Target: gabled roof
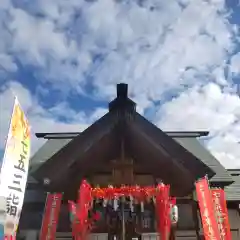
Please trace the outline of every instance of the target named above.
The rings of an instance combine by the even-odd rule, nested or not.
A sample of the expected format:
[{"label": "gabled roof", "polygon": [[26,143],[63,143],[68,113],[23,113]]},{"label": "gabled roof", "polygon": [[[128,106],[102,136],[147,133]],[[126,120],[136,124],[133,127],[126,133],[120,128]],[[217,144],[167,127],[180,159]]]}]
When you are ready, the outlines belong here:
[{"label": "gabled roof", "polygon": [[173,138],[186,149],[193,154],[199,159],[213,170],[216,174],[216,175],[211,178],[209,182],[222,183],[228,185],[232,183],[234,181],[229,173],[213,155],[195,138],[191,138],[187,137],[184,138],[180,137]]},{"label": "gabled roof", "polygon": [[226,197],[227,201],[236,201],[240,203],[240,169],[232,169],[227,171],[231,174],[234,181],[231,185],[226,187],[225,189]]},{"label": "gabled roof", "polygon": [[[60,150],[68,144],[71,140],[75,138],[82,133],[80,132],[59,132],[55,133],[36,133],[37,138],[43,138],[48,140],[38,149],[38,150],[32,157],[30,163],[30,172],[34,172],[38,167],[44,163]],[[195,153],[191,151],[191,142],[194,138],[198,137],[205,136],[209,133],[208,132],[196,131],[165,131],[164,133],[180,143],[186,149],[191,152],[197,157]],[[204,147],[199,145],[201,149],[198,150],[202,152],[202,147],[205,151]],[[209,162],[213,159],[208,159]],[[216,159],[214,160],[218,162]]]},{"label": "gabled roof", "polygon": [[[46,141],[43,145],[32,157],[30,161],[30,173],[35,171],[37,168],[48,160],[55,154],[65,146],[73,139],[71,138],[67,138],[69,139],[50,139]],[[65,136],[65,134],[61,134],[64,136]]]},{"label": "gabled roof", "polygon": [[109,165],[109,160],[115,159],[119,159],[121,154],[121,143],[124,142],[126,154],[143,165],[145,169],[156,176],[160,177],[167,183],[171,183],[175,192],[176,196],[184,195],[193,189],[195,180],[208,174],[210,178],[215,174],[213,170],[187,149],[147,120],[142,116],[136,112],[136,105],[132,100],[127,97],[127,85],[123,84],[118,84],[117,98],[112,101],[109,105],[109,112],[80,134],[70,141],[66,142],[58,141],[54,150],[51,150],[50,143],[51,139],[42,147],[46,153],[42,160],[49,158],[45,163],[41,165],[32,172],[33,176],[40,182],[45,178],[49,179],[52,187],[62,187],[62,178],[68,187],[75,177],[76,179],[80,175],[90,171],[92,172],[100,167]]},{"label": "gabled roof", "polygon": [[[215,157],[195,138],[200,136],[205,135],[205,132],[179,132],[181,131],[175,132],[170,132],[166,132],[166,134],[171,137],[204,163],[214,170],[214,172],[217,174],[211,178],[209,182],[219,182],[224,183],[227,185],[231,184],[234,180],[229,171],[225,169]],[[78,136],[81,132],[66,133],[52,133],[40,134],[41,137],[48,139],[45,143],[34,155],[31,160],[30,173],[34,171],[38,167],[53,156],[56,153],[65,146],[73,139]]]}]

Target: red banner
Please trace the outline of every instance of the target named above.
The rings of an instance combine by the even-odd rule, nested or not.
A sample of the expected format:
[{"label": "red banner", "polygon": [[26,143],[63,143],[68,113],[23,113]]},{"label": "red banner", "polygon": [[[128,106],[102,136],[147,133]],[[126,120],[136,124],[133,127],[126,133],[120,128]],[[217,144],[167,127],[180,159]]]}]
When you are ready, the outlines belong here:
[{"label": "red banner", "polygon": [[40,240],[54,240],[55,238],[56,230],[59,216],[61,203],[62,198],[62,194],[60,193],[57,193],[53,194],[48,194],[46,202],[45,211],[43,218],[41,231],[40,236]]},{"label": "red banner", "polygon": [[217,218],[218,228],[220,232],[220,239],[223,240],[231,240],[231,234],[229,220],[228,216],[228,212],[226,202],[225,193],[223,189],[212,189],[211,191],[212,195],[212,199],[214,204],[216,216]]},{"label": "red banner", "polygon": [[72,235],[75,240],[77,239],[77,221],[78,221],[76,213],[77,213],[77,209],[76,204],[72,201],[68,201],[69,205],[70,218],[72,227]]},{"label": "red banner", "polygon": [[162,240],[166,240],[169,238],[171,225],[170,216],[170,200],[169,195],[170,189],[169,185],[159,184],[157,188],[156,201],[156,207],[158,218],[158,231],[160,235]]},{"label": "red banner", "polygon": [[87,181],[85,180],[83,180],[80,186],[79,192],[79,196],[77,202],[77,218],[79,221],[79,223],[77,225],[77,229],[78,233],[80,236],[80,238],[85,240],[87,237],[89,224],[88,226],[88,213],[91,207],[92,197],[91,191],[91,187]]},{"label": "red banner", "polygon": [[214,212],[214,208],[211,195],[211,192],[209,188],[208,182],[206,178],[204,178],[196,182],[196,190],[201,216],[203,228],[204,235],[206,240],[220,240],[220,236],[217,223]]},{"label": "red banner", "polygon": [[85,223],[88,217],[88,212],[90,208],[92,198],[91,195],[91,187],[87,181],[85,180],[83,180],[80,186],[79,193],[79,195],[77,203],[77,213],[80,223],[81,226],[86,225],[83,223]]}]

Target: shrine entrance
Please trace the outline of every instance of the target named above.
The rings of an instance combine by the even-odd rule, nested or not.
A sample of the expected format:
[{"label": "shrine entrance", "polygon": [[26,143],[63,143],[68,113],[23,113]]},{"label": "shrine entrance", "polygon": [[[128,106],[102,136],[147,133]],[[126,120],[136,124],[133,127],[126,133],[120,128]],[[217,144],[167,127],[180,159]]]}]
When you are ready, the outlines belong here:
[{"label": "shrine entrance", "polygon": [[101,188],[99,187],[93,188],[85,181],[83,181],[80,188],[78,201],[76,203],[69,201],[70,211],[72,215],[72,232],[75,239],[85,239],[90,233],[94,233],[100,219],[102,218],[107,224],[108,239],[115,240],[120,240],[141,239],[143,224],[150,225],[152,224],[149,222],[142,222],[146,220],[143,216],[145,205],[152,207],[151,212],[155,212],[156,219],[152,219],[154,222],[152,227],[154,232],[157,232],[162,235],[164,239],[170,235],[170,231],[174,218],[171,219],[171,213],[176,204],[176,199],[169,196],[169,185],[160,184],[156,187],[123,186],[116,188],[111,185],[105,188]]},{"label": "shrine entrance", "polygon": [[108,235],[108,239],[115,240],[115,239],[120,240],[124,239],[125,240],[136,239],[140,239],[141,237],[141,230],[138,225],[139,225],[139,221],[138,217],[135,212],[131,212],[127,203],[121,203],[119,207],[119,210],[114,211],[114,210],[111,212],[107,218],[109,229]]}]

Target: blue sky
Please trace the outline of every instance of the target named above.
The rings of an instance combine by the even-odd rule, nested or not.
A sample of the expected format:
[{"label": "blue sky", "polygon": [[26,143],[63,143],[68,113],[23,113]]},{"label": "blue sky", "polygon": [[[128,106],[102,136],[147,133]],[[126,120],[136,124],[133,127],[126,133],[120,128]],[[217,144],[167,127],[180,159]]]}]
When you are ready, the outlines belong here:
[{"label": "blue sky", "polygon": [[[240,153],[239,149],[240,133],[240,99],[237,93],[236,86],[240,80],[240,5],[238,0],[211,0],[207,1],[197,0],[170,0],[166,1],[154,0],[124,0],[120,1],[104,0],[99,1],[65,0],[27,0],[21,1],[0,0],[0,27],[1,31],[0,48],[0,150],[4,147],[13,100],[13,94],[17,95],[31,123],[33,132],[62,131],[81,131],[107,111],[107,104],[115,95],[115,85],[120,82],[128,83],[131,97],[137,102],[139,111],[164,130],[210,130],[210,138],[203,142],[225,167],[240,167]],[[33,137],[33,153],[44,143]]]}]

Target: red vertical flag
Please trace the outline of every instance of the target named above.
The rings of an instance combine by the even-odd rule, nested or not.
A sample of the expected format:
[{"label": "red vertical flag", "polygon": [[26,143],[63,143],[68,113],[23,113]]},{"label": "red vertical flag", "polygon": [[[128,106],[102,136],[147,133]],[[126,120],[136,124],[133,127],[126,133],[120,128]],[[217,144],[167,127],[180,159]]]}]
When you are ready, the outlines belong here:
[{"label": "red vertical flag", "polygon": [[40,240],[54,240],[55,238],[57,225],[60,211],[61,202],[62,198],[62,194],[60,193],[56,193],[52,194],[48,194],[45,207],[45,212],[43,217],[42,226],[40,234]]},{"label": "red vertical flag", "polygon": [[76,226],[76,230],[75,232],[79,235],[78,239],[80,239],[80,238],[84,240],[86,239],[88,232],[88,213],[91,206],[92,199],[91,188],[90,184],[85,180],[83,180],[80,186],[79,192],[79,196],[77,201],[76,210],[76,217],[78,221],[78,222]]},{"label": "red vertical flag", "polygon": [[72,228],[72,234],[74,239],[76,240],[77,238],[77,227],[78,221],[76,213],[77,213],[77,208],[75,203],[71,201],[68,202],[69,204],[70,217]]},{"label": "red vertical flag", "polygon": [[199,204],[202,222],[204,234],[206,240],[220,240],[220,236],[216,219],[215,217],[213,204],[212,199],[211,192],[209,188],[208,182],[206,178],[203,178],[196,182],[196,191],[198,200],[198,204]]},{"label": "red vertical flag", "polygon": [[220,232],[220,239],[223,240],[231,240],[231,234],[229,220],[228,216],[228,212],[226,202],[225,193],[223,189],[212,189],[211,191],[212,195],[212,199],[214,204],[214,207],[217,219],[218,227],[218,228]]},{"label": "red vertical flag", "polygon": [[158,231],[160,234],[162,240],[167,240],[169,236],[170,232],[171,223],[170,220],[170,202],[169,195],[170,189],[169,185],[159,184],[157,188],[156,203],[156,207],[158,218]]},{"label": "red vertical flag", "polygon": [[77,203],[77,216],[80,222],[80,226],[82,227],[85,225],[86,221],[88,218],[88,212],[91,206],[92,197],[91,196],[91,187],[86,180],[83,180],[80,186],[79,193],[79,197]]}]

